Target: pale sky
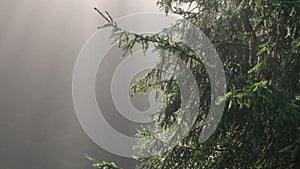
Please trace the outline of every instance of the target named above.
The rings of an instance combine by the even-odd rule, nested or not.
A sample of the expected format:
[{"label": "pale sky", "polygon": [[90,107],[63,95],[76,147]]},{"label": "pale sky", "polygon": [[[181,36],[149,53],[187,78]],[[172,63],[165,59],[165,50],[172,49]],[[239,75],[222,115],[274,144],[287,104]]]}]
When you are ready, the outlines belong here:
[{"label": "pale sky", "polygon": [[72,75],[75,62],[81,48],[86,41],[104,21],[92,8],[97,7],[101,10],[106,10],[115,18],[139,12],[155,12],[159,11],[156,6],[154,0],[1,0],[0,5],[0,120],[0,169],[7,169],[83,169],[92,168],[89,162],[82,155],[88,153],[102,160],[115,161],[125,168],[134,165],[133,161],[117,157],[102,150],[87,137],[77,120],[72,101]]}]

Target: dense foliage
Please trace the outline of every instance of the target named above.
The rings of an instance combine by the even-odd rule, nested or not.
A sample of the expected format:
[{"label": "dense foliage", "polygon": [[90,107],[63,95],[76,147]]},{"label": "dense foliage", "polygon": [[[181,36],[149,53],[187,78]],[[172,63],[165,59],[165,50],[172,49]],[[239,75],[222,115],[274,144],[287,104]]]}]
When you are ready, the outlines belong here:
[{"label": "dense foliage", "polygon": [[[118,27],[114,21],[101,13],[108,22],[108,26],[112,26],[112,37],[119,41],[119,47],[123,49],[125,54],[137,44],[141,44],[146,51],[150,42],[154,45],[161,60],[165,64],[168,60],[168,52],[178,56],[187,63],[197,79],[198,86],[205,90],[200,90],[201,101],[197,121],[190,132],[181,143],[161,155],[148,158],[138,158],[141,164],[136,167],[140,169],[173,169],[182,168],[186,169],[217,168],[300,168],[300,50],[300,1],[296,0],[173,0],[158,0],[157,5],[167,13],[178,14],[201,29],[211,41],[216,49],[224,65],[227,81],[226,107],[221,122],[212,137],[204,143],[199,143],[198,138],[203,126],[205,117],[208,111],[210,103],[210,82],[206,71],[198,56],[183,44],[172,39],[164,33],[152,35],[143,35],[127,32]],[[132,87],[133,93],[144,92],[150,87],[158,87],[164,89],[164,98],[168,101],[164,109],[156,120],[156,126],[166,129],[176,120],[176,116],[180,109],[180,91],[172,78],[162,81],[161,73],[158,69],[154,69]],[[135,149],[140,153],[149,151],[149,144],[145,145],[142,141]],[[140,131],[137,137],[141,138],[151,136],[152,132],[146,129]],[[166,30],[170,32],[186,28],[180,23]],[[155,149],[156,144],[154,139],[151,149]]]}]

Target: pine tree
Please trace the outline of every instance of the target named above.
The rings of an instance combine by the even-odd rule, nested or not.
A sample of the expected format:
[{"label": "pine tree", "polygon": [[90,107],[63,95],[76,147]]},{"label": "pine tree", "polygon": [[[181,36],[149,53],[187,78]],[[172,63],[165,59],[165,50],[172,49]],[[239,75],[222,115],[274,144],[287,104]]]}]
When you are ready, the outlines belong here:
[{"label": "pine tree", "polygon": [[[156,5],[167,13],[177,14],[197,26],[211,40],[221,59],[226,72],[227,85],[226,104],[225,111],[218,127],[213,136],[203,143],[198,142],[199,135],[202,129],[210,104],[210,81],[204,66],[197,55],[185,45],[172,39],[165,34],[146,35],[127,32],[117,27],[117,23],[113,19],[102,14],[112,28],[112,37],[119,40],[119,46],[125,54],[137,44],[142,44],[145,51],[150,43],[154,45],[162,63],[168,62],[168,57],[170,53],[179,57],[189,66],[197,80],[198,85],[203,89],[199,94],[201,98],[200,108],[198,113],[196,122],[192,129],[182,142],[159,156],[147,158],[137,158],[141,162],[136,168],[141,169],[176,169],[180,168],[189,169],[207,168],[211,169],[228,168],[300,168],[300,50],[300,0],[294,0],[166,0],[158,0]],[[164,88],[164,97],[168,100],[164,110],[156,119],[156,127],[166,129],[176,120],[176,116],[180,110],[180,91],[172,78],[166,81],[162,81],[161,72],[155,68],[131,88],[133,93],[143,92],[150,87]],[[138,138],[150,137],[153,132],[145,128],[138,133]],[[171,32],[185,29],[185,25],[180,23],[167,29]],[[139,144],[135,149],[140,153],[148,151],[149,145]],[[155,149],[156,142],[153,140],[151,149]]]}]

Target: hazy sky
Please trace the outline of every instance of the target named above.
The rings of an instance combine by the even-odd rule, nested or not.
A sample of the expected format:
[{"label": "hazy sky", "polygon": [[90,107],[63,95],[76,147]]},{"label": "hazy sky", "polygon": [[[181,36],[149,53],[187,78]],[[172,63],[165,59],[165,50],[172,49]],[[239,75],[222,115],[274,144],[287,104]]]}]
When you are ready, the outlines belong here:
[{"label": "hazy sky", "polygon": [[90,163],[83,157],[83,153],[88,153],[102,160],[115,161],[125,168],[134,165],[133,161],[117,157],[100,149],[97,145],[93,143],[83,131],[76,117],[72,101],[72,75],[75,62],[81,48],[87,39],[95,32],[97,27],[104,23],[103,19],[92,9],[97,6],[100,10],[107,10],[115,18],[134,13],[158,11],[154,0],[0,0],[0,113],[0,169],[84,169],[91,168]]}]

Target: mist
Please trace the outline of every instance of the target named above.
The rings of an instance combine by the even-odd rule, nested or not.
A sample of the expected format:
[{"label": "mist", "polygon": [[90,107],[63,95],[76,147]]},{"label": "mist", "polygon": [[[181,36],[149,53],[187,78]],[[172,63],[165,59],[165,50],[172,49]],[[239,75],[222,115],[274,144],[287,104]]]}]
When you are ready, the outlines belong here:
[{"label": "mist", "polygon": [[[81,0],[1,0],[0,5],[0,99],[0,169],[7,169],[64,169],[82,169],[93,168],[90,162],[83,157],[86,152],[100,160],[114,161],[123,168],[132,168],[137,163],[133,160],[119,157],[103,150],[89,139],[81,127],[76,116],[72,100],[72,76],[76,59],[80,50],[86,41],[104,21],[93,9],[94,7],[108,11],[115,18],[139,12],[153,12],[158,11],[154,0],[95,0],[91,1]],[[101,103],[106,101],[106,97],[100,94],[97,101]],[[107,119],[114,119],[114,115],[107,114]],[[135,126],[129,126],[131,131]],[[98,75],[100,79],[105,77]],[[97,90],[101,91],[101,85]]]}]

